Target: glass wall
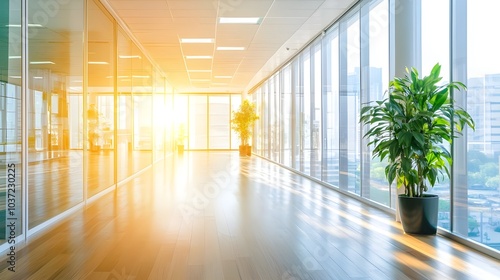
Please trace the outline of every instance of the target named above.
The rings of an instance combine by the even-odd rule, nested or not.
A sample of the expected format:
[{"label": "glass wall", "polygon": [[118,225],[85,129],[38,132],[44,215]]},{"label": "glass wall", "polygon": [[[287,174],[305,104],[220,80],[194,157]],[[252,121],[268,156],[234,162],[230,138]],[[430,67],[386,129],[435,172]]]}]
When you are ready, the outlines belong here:
[{"label": "glass wall", "polygon": [[103,12],[99,6],[93,1],[88,1],[88,17],[92,19],[88,21],[88,85],[86,97],[86,107],[87,119],[86,123],[87,131],[87,186],[88,196],[90,197],[111,186],[115,183],[114,170],[115,159],[114,158],[114,134],[115,120],[114,103],[115,89],[114,85],[115,61],[116,52],[115,48],[114,31],[114,23],[110,15]]},{"label": "glass wall", "polygon": [[230,123],[232,111],[237,110],[241,103],[241,94],[176,94],[174,99],[175,109],[175,128],[177,138],[181,130],[185,130],[185,137],[181,139],[177,139],[178,143],[184,143],[184,150],[221,150],[238,149],[239,145],[239,140],[237,136],[230,127]]},{"label": "glass wall", "polygon": [[165,82],[165,110],[163,114],[164,118],[165,138],[165,152],[167,153],[175,150],[175,121],[176,115],[174,115],[174,93],[173,88],[169,85],[167,81],[163,81]]},{"label": "glass wall", "polygon": [[[439,1],[421,0],[421,18],[422,16],[421,26],[422,30],[421,35],[422,46],[421,51],[422,74],[428,74],[434,65],[439,62],[442,66],[441,71],[441,75],[443,78],[442,83],[450,82],[450,36],[448,36],[450,29],[450,13],[442,11],[450,11],[450,1]],[[442,182],[439,182],[431,192],[438,194],[440,199],[439,204],[440,211],[439,216],[439,226],[448,230],[451,229],[450,217],[451,207],[451,186],[450,181],[446,179]],[[447,37],[442,35],[447,33]],[[449,144],[445,143],[444,144],[449,147]]]},{"label": "glass wall", "polygon": [[340,102],[341,106],[340,115],[343,116],[341,122],[341,152],[341,171],[340,180],[340,187],[359,195],[360,193],[360,183],[359,179],[360,163],[359,153],[360,143],[360,132],[358,122],[358,116],[360,108],[360,28],[360,16],[359,11],[357,11],[340,22],[340,38],[343,45],[341,47],[340,64],[341,70],[345,67],[345,71],[341,71],[340,96],[341,100]]},{"label": "glass wall", "polygon": [[260,107],[261,111],[260,112],[260,132],[261,139],[262,155],[269,158],[269,138],[270,140],[269,134],[270,122],[269,95],[269,89],[268,85],[269,81],[266,81],[260,89],[260,94],[261,98]]},{"label": "glass wall", "polygon": [[21,3],[18,1],[2,1],[0,4],[0,171],[2,175],[0,181],[0,245],[12,239],[11,235],[6,232],[7,219],[15,218],[15,236],[19,236],[24,230],[23,209],[22,192],[24,189],[21,184],[21,179],[24,174],[22,166],[23,160],[21,155],[23,140],[21,136],[21,131],[22,127],[21,120],[21,57],[22,53],[21,42]]},{"label": "glass wall", "polygon": [[[467,43],[465,52],[467,57],[466,64],[466,83],[468,87],[467,95],[463,99],[462,106],[466,107],[476,122],[476,131],[469,130],[466,141],[467,152],[457,156],[466,159],[467,185],[459,186],[466,190],[467,216],[457,216],[452,222],[458,225],[451,228],[455,231],[487,246],[500,250],[500,109],[500,57],[499,53],[500,43],[498,36],[485,36],[485,30],[500,23],[498,15],[500,5],[499,1],[482,0],[478,1],[467,1],[466,7],[462,6],[457,7],[457,28],[454,33],[466,34]],[[459,23],[465,23],[460,15],[466,14],[466,30],[460,30]],[[455,212],[461,212],[460,205],[455,205]],[[457,199],[463,199],[459,195]]]},{"label": "glass wall", "polygon": [[230,121],[231,117],[230,112],[230,96],[209,96],[209,125],[208,129],[209,133],[209,149],[227,149],[230,145]]},{"label": "glass wall", "polygon": [[[301,153],[302,141],[302,137],[301,133],[302,129],[302,121],[301,121],[303,114],[302,106],[303,98],[303,85],[301,55],[292,62],[292,77],[291,79],[293,96],[292,94],[292,130],[291,134],[292,142],[292,167],[296,169],[296,170],[300,170],[302,159]],[[265,114],[266,110],[264,108],[260,110],[261,114]],[[265,134],[262,138],[266,139]]]},{"label": "glass wall", "polygon": [[[361,67],[362,71],[361,76],[361,103],[384,99],[383,98],[388,88],[389,72],[389,28],[388,17],[389,1],[386,0],[382,1],[375,1],[371,4],[363,6],[361,12],[361,29],[368,31],[361,34]],[[367,146],[369,139],[361,139],[362,162],[361,171],[362,177],[361,183],[363,196],[374,201],[390,207],[390,191],[385,179],[385,170],[384,165],[378,158],[372,159],[371,152],[372,147]]]},{"label": "glass wall", "polygon": [[[377,204],[382,208],[394,208],[395,190],[390,188],[385,178],[384,163],[372,158],[368,140],[361,137],[368,128],[359,126],[359,110],[364,103],[382,99],[387,90],[395,54],[391,43],[399,39],[392,37],[389,16],[397,17],[399,13],[391,8],[390,0],[372,0],[359,3],[289,62],[252,92],[261,119],[256,125],[254,144],[261,147],[255,151],[260,155],[322,181],[332,187]],[[460,81],[468,85],[468,92],[454,92],[453,97],[457,104],[467,109],[476,121],[476,131],[471,130],[454,141],[452,148],[454,159],[452,178],[439,183],[431,191],[440,195],[439,226],[454,235],[471,240],[490,248],[500,250],[500,145],[500,57],[498,53],[500,42],[496,36],[485,36],[483,32],[500,23],[496,14],[500,9],[499,3],[493,0],[467,1],[439,1],[421,0],[421,6],[411,8],[419,20],[415,21],[416,66],[421,74],[427,74],[438,61],[442,66],[443,83],[451,80]],[[281,127],[281,136],[277,138],[273,128],[277,120]],[[287,153],[291,146],[292,152],[291,161]],[[405,8],[394,4],[393,9]],[[280,156],[273,154],[277,150]]]},{"label": "glass wall", "polygon": [[[241,104],[241,95],[237,94],[238,95],[231,95],[230,98],[230,104],[231,112],[238,110]],[[234,130],[231,129],[231,133],[230,136],[231,140],[231,144],[230,148],[233,149],[239,149],[240,141],[240,140]],[[261,132],[254,131],[255,134],[260,134]],[[259,145],[257,143],[256,149],[260,149]],[[260,104],[256,104],[256,107],[261,105]]]},{"label": "glass wall", "polygon": [[117,178],[118,182],[124,180],[134,172],[134,161],[132,156],[133,146],[133,118],[132,85],[132,69],[133,61],[142,59],[133,46],[132,42],[120,28],[117,34],[117,50],[119,54],[117,62],[117,114],[116,135],[117,139],[116,143],[117,153]]},{"label": "glass wall", "polygon": [[282,79],[281,85],[283,85],[280,90],[280,96],[281,110],[280,115],[282,116],[281,121],[281,138],[283,140],[280,146],[281,149],[280,154],[281,155],[280,162],[285,165],[290,166],[292,162],[292,126],[291,128],[292,122],[292,69],[291,65],[287,65],[282,71],[281,79]]},{"label": "glass wall", "polygon": [[299,117],[300,128],[299,157],[299,170],[310,176],[311,164],[311,156],[313,152],[311,150],[311,135],[312,137],[311,128],[311,57],[310,48],[307,48],[302,54],[300,58],[301,63],[301,83],[299,87],[298,99],[300,116]]},{"label": "glass wall", "polygon": [[322,167],[321,163],[322,155],[322,46],[320,41],[313,43],[311,57],[311,99],[311,124],[310,128],[311,134],[311,145],[310,143],[311,151],[310,157],[311,167],[310,175],[318,179],[322,179]]},{"label": "glass wall", "polygon": [[[138,152],[133,154],[132,159],[137,162],[135,169],[137,171],[150,164],[152,160],[152,147],[153,149],[152,130],[153,96],[151,91],[140,93],[133,92],[133,113],[134,119],[133,128],[134,132],[133,137],[133,149]],[[133,86],[134,90],[138,88],[137,86]],[[146,87],[151,90],[150,86]],[[151,76],[149,79],[151,83]]]},{"label": "glass wall", "polygon": [[339,92],[339,84],[340,80],[339,71],[339,44],[338,27],[330,30],[322,41],[323,45],[323,51],[325,59],[323,71],[323,128],[326,140],[327,141],[323,141],[323,150],[322,163],[323,175],[322,180],[334,186],[339,187],[339,163],[340,156],[339,149],[340,145],[339,128],[340,123],[339,116],[339,103],[340,99]]},{"label": "glass wall", "polygon": [[[40,11],[44,11],[40,1],[28,1],[28,13],[31,25],[36,27],[30,28],[28,39],[28,76],[27,105],[28,175],[29,229],[40,224],[83,201],[83,154],[70,148],[70,142],[77,147],[82,143],[78,143],[82,138],[80,127],[76,125],[70,127],[70,114],[72,119],[71,123],[76,124],[76,120],[82,118],[82,109],[70,113],[70,108],[78,108],[82,104],[83,52],[83,43],[80,39],[83,35],[84,29],[82,20],[69,23],[72,18],[83,19],[83,3],[77,0],[68,1],[52,14],[43,16]],[[70,135],[76,139],[70,141]],[[46,38],[51,38],[49,42]]]},{"label": "glass wall", "polygon": [[189,96],[189,130],[188,128],[189,149],[198,150],[203,150],[208,148],[208,123],[211,121],[207,118],[208,112],[207,104],[208,100],[208,96],[204,95]]},{"label": "glass wall", "polygon": [[175,146],[183,145],[186,149],[189,142],[187,141],[188,135],[187,136],[188,119],[188,115],[189,97],[186,95],[174,95],[174,111],[175,121],[174,126],[175,132],[174,130]]},{"label": "glass wall", "polygon": [[165,133],[167,126],[167,115],[165,114],[166,102],[166,98],[165,94],[166,90],[165,85],[165,80],[158,71],[155,71],[154,76],[154,82],[153,105],[153,117],[152,122],[153,131],[151,132],[154,137],[153,142],[153,148],[154,155],[153,160],[156,161],[164,158],[165,148]]},{"label": "glass wall", "polygon": [[132,137],[133,141],[131,156],[133,163],[133,171],[134,173],[143,169],[152,163],[152,151],[153,145],[152,141],[153,103],[153,79],[154,75],[151,63],[146,59],[142,59],[143,56],[135,44],[132,48],[133,53],[141,57],[141,59],[132,59],[132,69],[131,73],[132,89],[133,133]]},{"label": "glass wall", "polygon": [[[6,249],[8,237],[5,230],[6,218],[16,218],[16,235],[27,236],[50,223],[72,208],[80,207],[91,198],[112,190],[120,181],[153,164],[153,149],[156,159],[164,158],[173,151],[173,139],[171,114],[173,93],[162,75],[153,65],[98,1],[69,0],[50,3],[43,1],[25,0],[26,5],[20,5],[25,1],[1,1],[0,8],[0,167],[6,175],[0,182],[0,251]],[[159,128],[153,133],[153,116],[163,121],[154,124]],[[21,20],[21,13],[26,8],[26,20]],[[23,214],[23,205],[29,205],[27,212]],[[27,35],[22,39],[23,29]]]}]

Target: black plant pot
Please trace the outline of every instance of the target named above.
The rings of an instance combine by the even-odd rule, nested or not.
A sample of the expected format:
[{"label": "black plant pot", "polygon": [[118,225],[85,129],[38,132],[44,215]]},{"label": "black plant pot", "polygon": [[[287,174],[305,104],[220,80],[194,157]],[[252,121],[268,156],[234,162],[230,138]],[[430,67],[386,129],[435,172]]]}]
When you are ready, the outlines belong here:
[{"label": "black plant pot", "polygon": [[422,197],[408,197],[405,195],[399,195],[398,199],[399,201],[399,209],[402,225],[405,233],[412,234],[431,235],[436,234],[437,230],[438,210],[439,199],[438,195],[426,194]]}]

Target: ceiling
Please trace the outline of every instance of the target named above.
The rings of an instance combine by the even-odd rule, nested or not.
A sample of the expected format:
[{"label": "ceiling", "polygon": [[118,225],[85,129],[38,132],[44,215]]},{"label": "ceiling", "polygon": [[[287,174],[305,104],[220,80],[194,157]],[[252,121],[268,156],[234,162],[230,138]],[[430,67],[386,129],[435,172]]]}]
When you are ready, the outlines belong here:
[{"label": "ceiling", "polygon": [[[166,75],[170,84],[180,93],[206,92],[211,93],[240,93],[247,92],[293,56],[307,43],[313,39],[358,0],[147,0],[143,1],[123,0],[101,0],[101,2],[119,18],[147,54]],[[260,17],[259,24],[245,24],[219,23],[220,17]],[[213,39],[212,43],[181,43],[182,38],[200,38]],[[240,47],[244,50],[218,50],[217,47]]]}]

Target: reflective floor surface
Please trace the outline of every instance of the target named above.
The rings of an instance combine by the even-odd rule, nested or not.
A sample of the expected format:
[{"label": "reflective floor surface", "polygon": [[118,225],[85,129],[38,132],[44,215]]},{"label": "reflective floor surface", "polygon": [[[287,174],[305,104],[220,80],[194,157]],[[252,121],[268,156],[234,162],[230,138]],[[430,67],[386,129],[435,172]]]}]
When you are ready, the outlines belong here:
[{"label": "reflective floor surface", "polygon": [[176,155],[150,168],[114,191],[105,195],[51,229],[46,230],[31,238],[28,243],[16,252],[16,272],[8,271],[9,264],[3,259],[0,263],[0,279],[281,279],[492,279],[500,274],[500,262],[441,236],[413,236],[404,234],[393,216],[329,189],[255,156],[239,157],[237,152],[186,152],[183,156]]}]

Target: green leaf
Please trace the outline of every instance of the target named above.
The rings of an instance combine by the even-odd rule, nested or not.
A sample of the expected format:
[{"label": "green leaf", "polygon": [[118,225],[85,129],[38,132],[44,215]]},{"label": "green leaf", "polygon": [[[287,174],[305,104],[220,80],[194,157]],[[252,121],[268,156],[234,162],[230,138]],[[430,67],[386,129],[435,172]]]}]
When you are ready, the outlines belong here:
[{"label": "green leaf", "polygon": [[435,98],[433,104],[432,111],[435,111],[439,109],[448,99],[448,88],[445,87],[440,90],[440,91],[436,93]]},{"label": "green leaf", "polygon": [[417,132],[413,134],[414,139],[416,140],[420,147],[423,147],[425,144],[425,138],[423,134]]}]

